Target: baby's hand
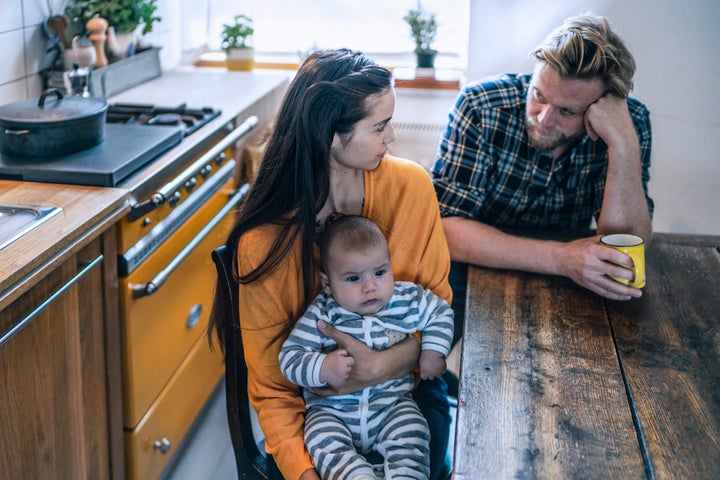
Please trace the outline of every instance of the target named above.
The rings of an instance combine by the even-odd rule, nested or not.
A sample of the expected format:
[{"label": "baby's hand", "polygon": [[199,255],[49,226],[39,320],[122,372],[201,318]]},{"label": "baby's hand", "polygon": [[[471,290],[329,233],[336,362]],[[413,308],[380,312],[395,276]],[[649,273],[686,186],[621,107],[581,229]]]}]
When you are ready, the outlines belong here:
[{"label": "baby's hand", "polygon": [[439,377],[446,369],[446,363],[445,356],[434,350],[422,350],[419,361],[420,371],[420,375],[422,379],[433,379]]},{"label": "baby's hand", "polygon": [[320,381],[328,384],[333,387],[339,387],[343,385],[347,379],[351,371],[354,364],[354,359],[348,355],[347,351],[343,349],[338,349],[328,353],[321,366],[320,373]]}]

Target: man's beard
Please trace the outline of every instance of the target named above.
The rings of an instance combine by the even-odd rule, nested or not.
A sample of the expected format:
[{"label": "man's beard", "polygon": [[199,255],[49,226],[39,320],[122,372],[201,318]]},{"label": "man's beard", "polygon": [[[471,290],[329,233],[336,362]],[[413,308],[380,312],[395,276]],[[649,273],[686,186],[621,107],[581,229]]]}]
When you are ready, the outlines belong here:
[{"label": "man's beard", "polygon": [[552,151],[560,147],[571,147],[577,144],[585,136],[585,131],[580,131],[572,135],[558,134],[552,137],[543,137],[537,134],[538,127],[537,123],[526,116],[526,126],[530,144],[539,151]]}]

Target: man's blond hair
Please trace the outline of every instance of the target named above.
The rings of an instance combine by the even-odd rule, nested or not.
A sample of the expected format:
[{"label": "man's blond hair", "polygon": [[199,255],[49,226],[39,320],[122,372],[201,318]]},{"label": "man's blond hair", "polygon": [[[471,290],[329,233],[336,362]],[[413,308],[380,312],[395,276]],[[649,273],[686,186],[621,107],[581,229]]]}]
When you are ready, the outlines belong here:
[{"label": "man's blond hair", "polygon": [[613,32],[606,18],[590,13],[585,13],[567,19],[549,34],[545,40],[531,51],[530,55],[552,67],[561,77],[568,78],[591,79],[597,78],[603,81],[608,92],[626,98],[632,89],[636,64],[632,55],[620,37]]}]

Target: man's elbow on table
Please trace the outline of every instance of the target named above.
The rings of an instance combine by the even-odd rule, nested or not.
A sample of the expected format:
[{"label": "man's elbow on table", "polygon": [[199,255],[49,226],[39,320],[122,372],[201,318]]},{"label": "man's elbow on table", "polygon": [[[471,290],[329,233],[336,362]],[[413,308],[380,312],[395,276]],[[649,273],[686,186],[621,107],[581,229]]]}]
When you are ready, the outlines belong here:
[{"label": "man's elbow on table", "polygon": [[469,246],[473,238],[472,227],[473,220],[466,219],[461,217],[454,216],[442,217],[442,224],[452,261],[471,263],[475,263],[472,252]]},{"label": "man's elbow on table", "polygon": [[517,238],[510,236],[491,226],[475,220],[454,216],[449,216],[442,219],[442,223],[451,258],[454,261],[495,268],[517,268],[517,265],[506,264],[508,248],[512,249]]}]

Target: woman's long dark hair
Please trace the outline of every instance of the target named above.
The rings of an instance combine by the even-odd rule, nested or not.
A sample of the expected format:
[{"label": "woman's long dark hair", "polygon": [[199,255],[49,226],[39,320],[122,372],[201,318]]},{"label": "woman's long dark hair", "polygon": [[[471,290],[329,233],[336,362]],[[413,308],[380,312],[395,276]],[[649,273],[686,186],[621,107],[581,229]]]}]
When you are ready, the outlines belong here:
[{"label": "woman's long dark hair", "polygon": [[[288,254],[299,236],[302,254],[302,290],[304,304],[297,315],[301,314],[312,299],[314,228],[317,214],[328,199],[330,183],[330,150],[335,133],[346,140],[357,123],[369,114],[366,101],[370,97],[382,93],[392,86],[391,74],[362,53],[346,49],[318,51],[310,55],[302,65],[291,83],[280,108],[257,175],[244,202],[237,213],[234,226],[225,244],[233,253],[233,272],[239,284],[251,283],[274,270]],[[281,225],[281,230],[264,261],[252,272],[239,276],[236,263],[239,238],[247,231],[265,224]],[[229,310],[224,288],[216,288],[215,299],[208,329],[211,344],[214,331],[217,335],[223,349],[225,342],[222,325],[225,321],[240,322]],[[288,319],[287,327],[275,340],[291,329],[298,317]]]}]

